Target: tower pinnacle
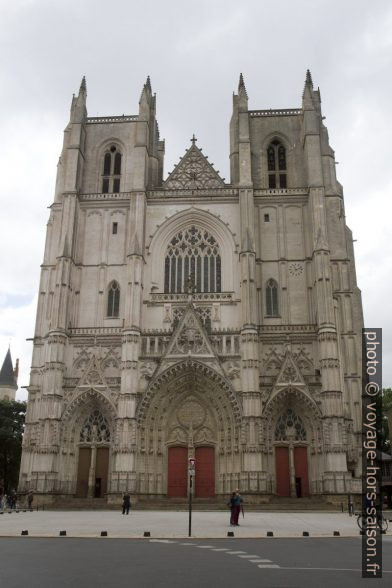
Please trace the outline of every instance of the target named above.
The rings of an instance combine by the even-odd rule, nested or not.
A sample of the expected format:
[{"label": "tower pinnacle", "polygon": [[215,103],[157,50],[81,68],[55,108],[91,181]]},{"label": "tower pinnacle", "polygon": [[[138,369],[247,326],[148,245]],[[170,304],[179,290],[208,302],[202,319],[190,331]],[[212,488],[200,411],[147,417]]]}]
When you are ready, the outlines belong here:
[{"label": "tower pinnacle", "polygon": [[243,75],[241,72],[240,75],[238,88],[238,92],[239,94],[244,93],[246,97],[248,97],[244,80]]},{"label": "tower pinnacle", "polygon": [[83,76],[80,87],[79,92],[79,94],[84,93],[82,94],[87,94],[87,89],[86,80],[85,76]]}]

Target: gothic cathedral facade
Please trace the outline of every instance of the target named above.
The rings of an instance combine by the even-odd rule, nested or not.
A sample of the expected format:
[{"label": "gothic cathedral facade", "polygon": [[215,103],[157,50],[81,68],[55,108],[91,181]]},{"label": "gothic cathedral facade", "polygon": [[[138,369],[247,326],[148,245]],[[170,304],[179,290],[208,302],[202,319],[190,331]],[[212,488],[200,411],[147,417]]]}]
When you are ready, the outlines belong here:
[{"label": "gothic cathedral facade", "polygon": [[126,490],[138,500],[186,499],[188,459],[196,459],[195,497],[218,499],[237,488],[252,502],[268,501],[273,497],[317,497],[336,501],[339,495],[360,492],[361,387],[360,382],[362,307],[356,281],[352,235],[346,224],[342,188],[336,178],[334,155],[322,117],[320,95],[307,71],[301,108],[282,110],[250,110],[244,81],[241,75],[230,124],[230,184],[224,181],[193,138],[188,149],[170,174],[164,179],[164,141],[160,140],[156,118],[156,99],[148,77],[141,94],[137,116],[87,117],[85,79],[73,100],[58,169],[54,201],[51,207],[40,284],[19,490],[39,493],[43,500],[97,498],[115,503]]}]

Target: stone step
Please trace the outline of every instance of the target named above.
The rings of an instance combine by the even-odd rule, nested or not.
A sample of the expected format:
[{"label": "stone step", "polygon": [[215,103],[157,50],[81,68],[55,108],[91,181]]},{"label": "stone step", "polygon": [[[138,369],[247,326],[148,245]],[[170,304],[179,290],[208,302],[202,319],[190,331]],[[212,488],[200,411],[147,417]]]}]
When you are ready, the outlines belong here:
[{"label": "stone step", "polygon": [[[245,499],[244,506],[247,511],[276,511],[280,512],[321,511],[340,511],[340,505],[335,505],[327,502],[318,497],[302,498],[288,498],[271,497],[270,502],[262,503],[250,503]],[[51,510],[119,510],[121,507],[121,499],[116,503],[108,503],[106,498],[95,499],[91,498],[82,499],[70,497],[58,500],[47,508]],[[189,507],[188,504],[188,499],[171,499],[167,498],[147,499],[142,498],[136,499],[131,497],[132,508],[138,510],[148,510],[187,511]],[[210,499],[194,499],[192,502],[192,508],[196,511],[228,511],[227,503],[220,498],[218,499],[212,498]]]}]

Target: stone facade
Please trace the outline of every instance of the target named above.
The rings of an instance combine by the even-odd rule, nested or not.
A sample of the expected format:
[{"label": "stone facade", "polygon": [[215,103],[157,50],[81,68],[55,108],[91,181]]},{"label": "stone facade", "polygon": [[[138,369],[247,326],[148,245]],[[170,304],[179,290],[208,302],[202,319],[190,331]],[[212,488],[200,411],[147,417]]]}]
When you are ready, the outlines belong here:
[{"label": "stone facade", "polygon": [[225,183],[193,139],[185,154],[167,178],[163,179],[164,142],[160,140],[150,79],[143,87],[137,116],[87,117],[85,79],[72,103],[59,164],[54,201],[51,207],[41,277],[19,490],[31,489],[52,499],[56,496],[105,497],[114,502],[126,489],[141,497],[186,496],[186,459],[196,455],[196,489],[200,496],[220,496],[237,487],[255,501],[279,496],[336,495],[360,491],[360,339],[362,323],[361,297],[356,284],[352,236],[346,225],[342,187],[336,179],[334,155],[321,112],[320,95],[307,72],[301,108],[282,110],[249,110],[247,92],[241,75],[230,124],[230,183]]}]

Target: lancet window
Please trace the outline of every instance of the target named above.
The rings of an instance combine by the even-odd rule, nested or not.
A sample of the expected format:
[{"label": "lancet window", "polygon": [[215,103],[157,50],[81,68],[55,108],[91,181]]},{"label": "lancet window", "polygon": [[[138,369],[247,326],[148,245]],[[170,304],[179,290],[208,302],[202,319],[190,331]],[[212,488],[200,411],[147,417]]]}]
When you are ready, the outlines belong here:
[{"label": "lancet window", "polygon": [[116,146],[113,145],[104,153],[102,175],[102,193],[116,193],[120,192],[121,169],[122,163],[122,155]]},{"label": "lancet window", "polygon": [[205,230],[193,225],[179,232],[170,242],[166,252],[164,278],[164,292],[169,293],[177,293],[186,292],[190,289],[197,292],[221,292],[221,258],[219,246],[214,237]]},{"label": "lancet window", "polygon": [[272,189],[279,188],[287,188],[287,181],[286,150],[282,143],[275,139],[269,145],[267,149],[268,184],[268,187]]},{"label": "lancet window", "polygon": [[120,289],[119,285],[115,280],[110,285],[108,290],[107,309],[107,317],[115,318],[119,316],[120,293]]},{"label": "lancet window", "polygon": [[271,279],[267,281],[266,290],[266,316],[279,316],[278,307],[278,286],[275,280]]},{"label": "lancet window", "polygon": [[305,441],[306,439],[306,430],[302,420],[290,407],[286,412],[279,417],[276,425],[275,432],[275,440],[278,441],[290,441],[288,440]]},{"label": "lancet window", "polygon": [[108,423],[106,419],[99,410],[94,410],[85,421],[81,430],[80,435],[80,442],[89,443],[105,443],[110,442],[110,431]]}]

